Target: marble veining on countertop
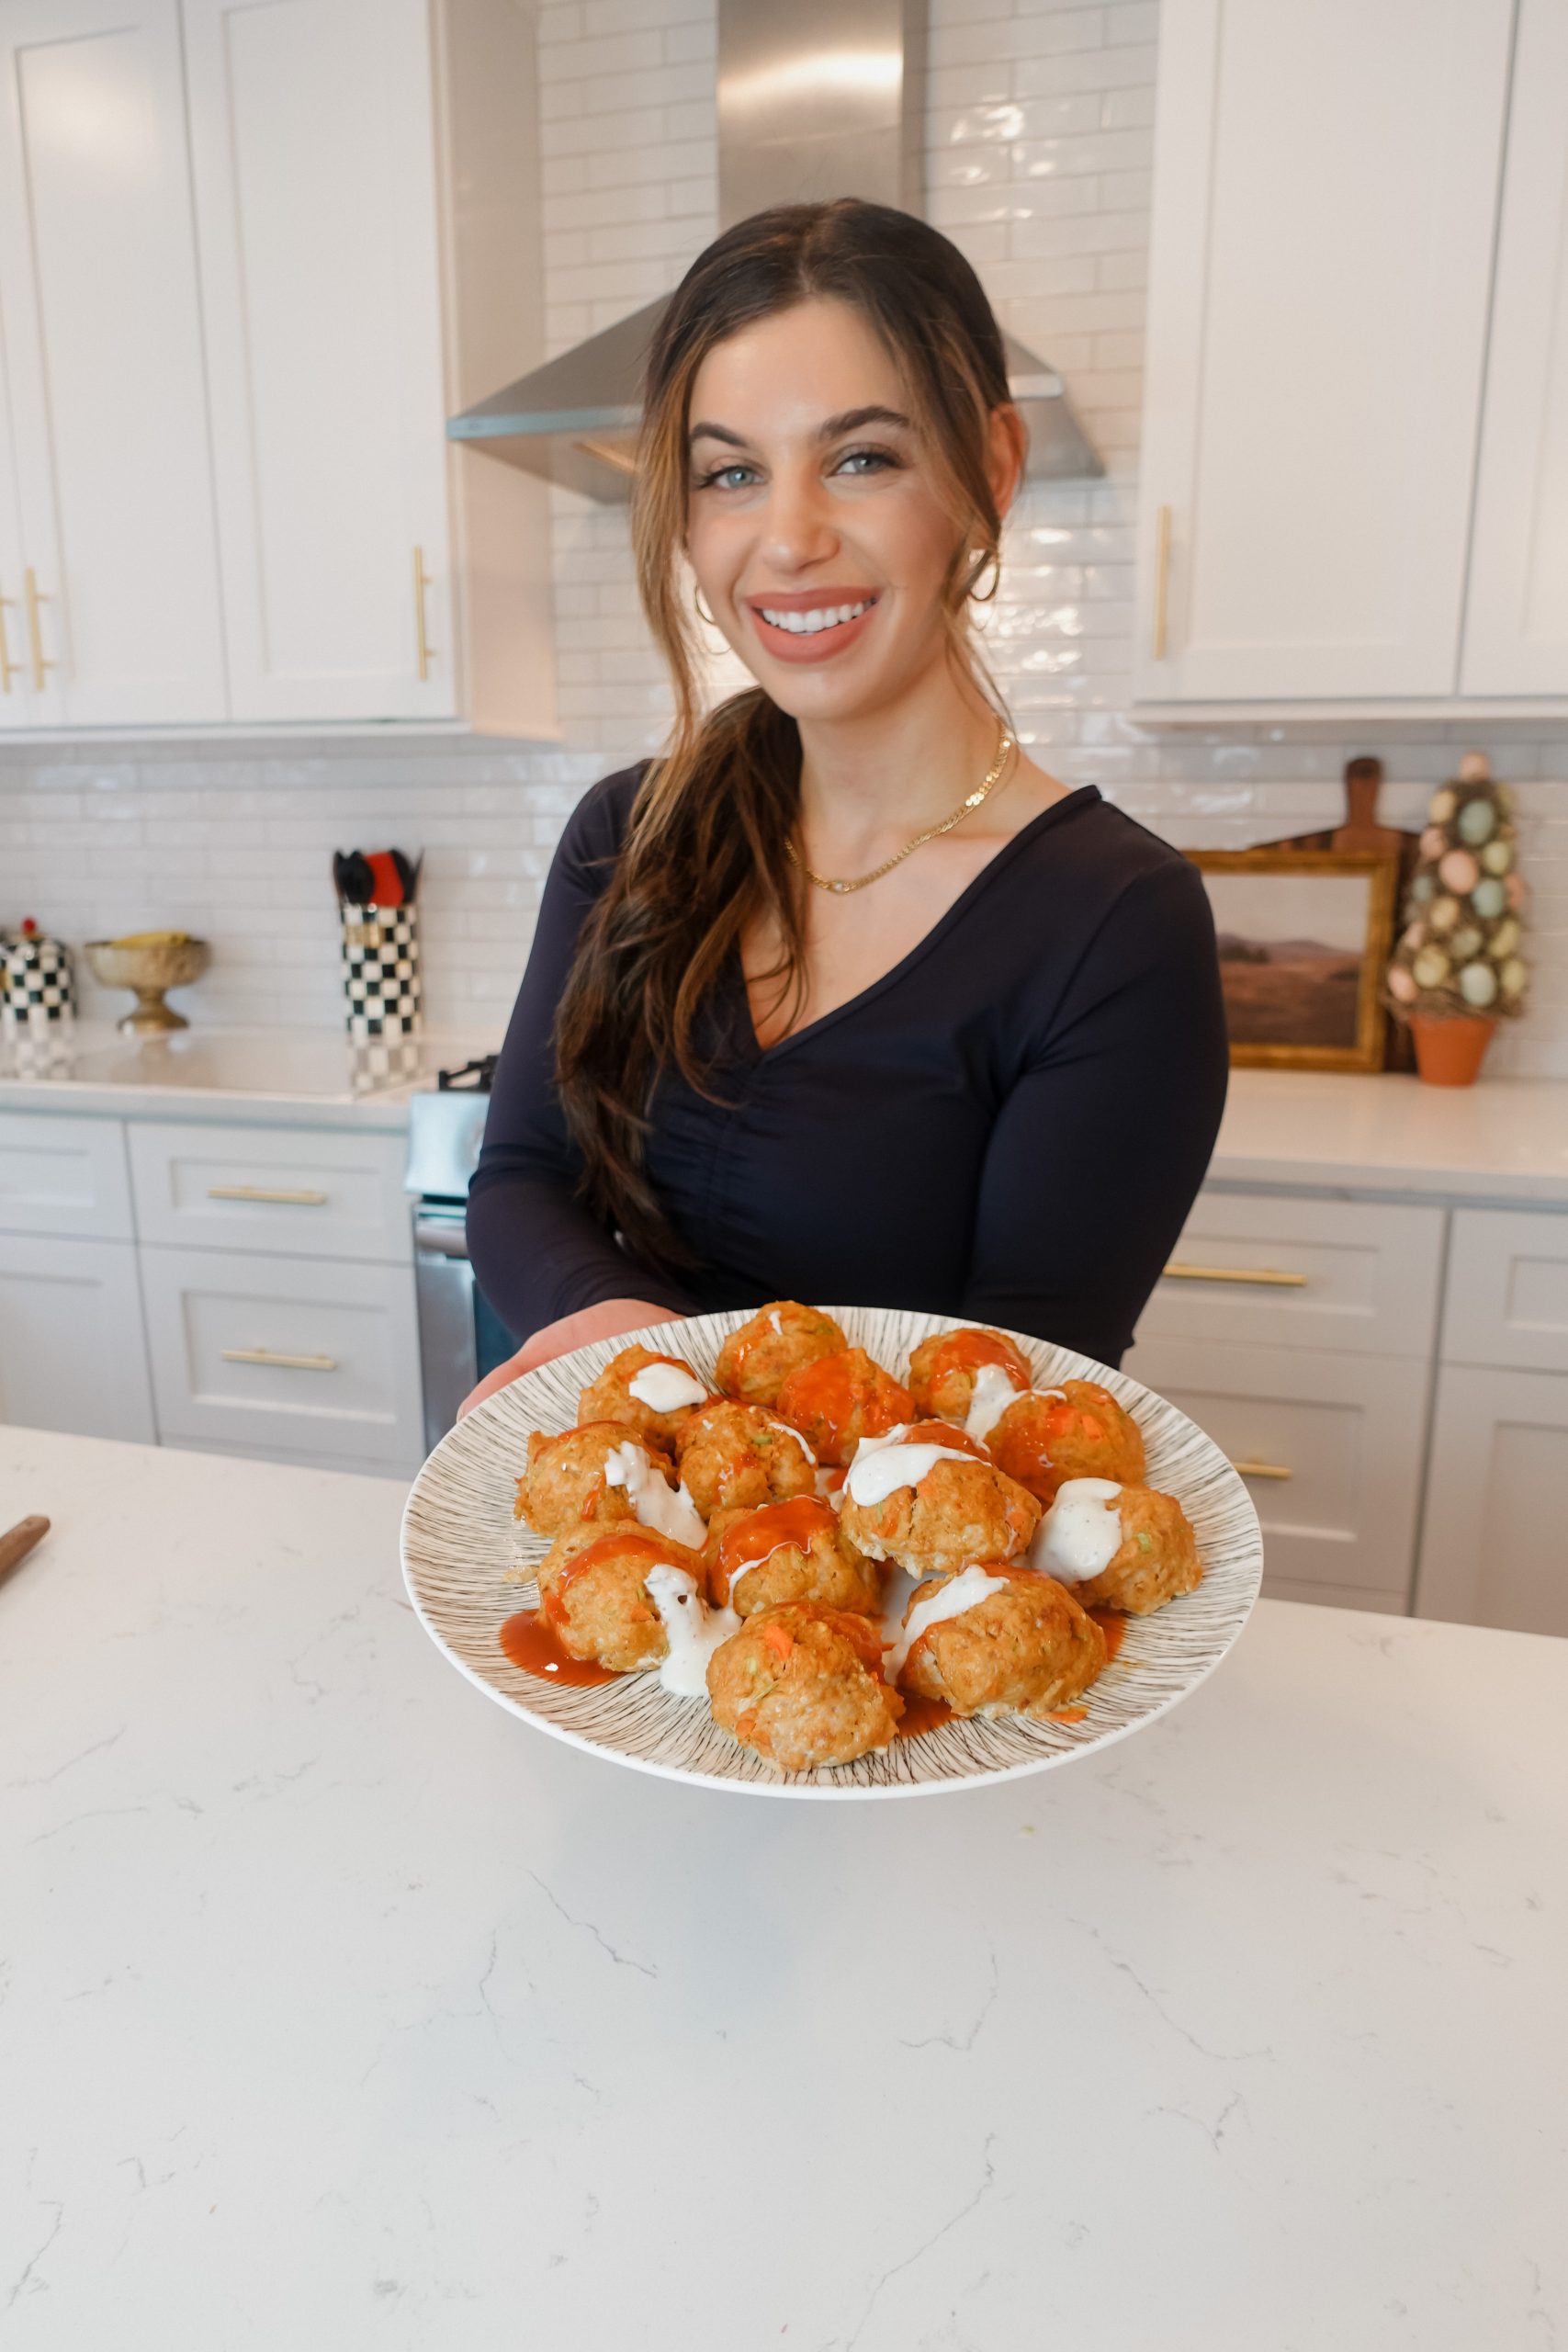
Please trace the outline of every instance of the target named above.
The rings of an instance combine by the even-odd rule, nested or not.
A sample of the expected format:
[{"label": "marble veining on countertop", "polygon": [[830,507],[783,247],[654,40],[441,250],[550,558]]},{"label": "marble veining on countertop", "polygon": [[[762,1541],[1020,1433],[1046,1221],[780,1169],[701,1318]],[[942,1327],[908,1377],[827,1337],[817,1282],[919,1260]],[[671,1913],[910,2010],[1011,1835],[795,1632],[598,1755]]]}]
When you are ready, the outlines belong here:
[{"label": "marble veining on countertop", "polygon": [[1178,1710],[1130,1741],[1032,1781],[892,1806],[767,1806],[630,1773],[535,1735],[457,1675],[413,1618],[397,1567],[397,1483],[0,1430],[0,1525],[44,1510],[55,1531],[0,1589],[0,1815],[7,1860],[0,1966],[0,2307],[7,2352],[273,2352],[285,2344],[390,2352],[800,2347],[800,2352],[1012,2352],[1059,2338],[1078,2352],[1544,2352],[1568,2331],[1561,2047],[1568,1885],[1568,1642],[1264,1602],[1224,1667]]}]

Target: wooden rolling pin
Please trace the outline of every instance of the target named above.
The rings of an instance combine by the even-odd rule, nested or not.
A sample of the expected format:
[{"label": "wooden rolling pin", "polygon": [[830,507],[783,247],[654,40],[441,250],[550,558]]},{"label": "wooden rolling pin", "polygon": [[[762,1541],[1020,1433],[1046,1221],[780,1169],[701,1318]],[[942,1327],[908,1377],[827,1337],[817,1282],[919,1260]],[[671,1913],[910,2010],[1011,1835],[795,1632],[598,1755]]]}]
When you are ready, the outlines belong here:
[{"label": "wooden rolling pin", "polygon": [[35,1515],[24,1519],[0,1535],[0,1580],[4,1579],[32,1550],[49,1531],[51,1523],[47,1517]]}]

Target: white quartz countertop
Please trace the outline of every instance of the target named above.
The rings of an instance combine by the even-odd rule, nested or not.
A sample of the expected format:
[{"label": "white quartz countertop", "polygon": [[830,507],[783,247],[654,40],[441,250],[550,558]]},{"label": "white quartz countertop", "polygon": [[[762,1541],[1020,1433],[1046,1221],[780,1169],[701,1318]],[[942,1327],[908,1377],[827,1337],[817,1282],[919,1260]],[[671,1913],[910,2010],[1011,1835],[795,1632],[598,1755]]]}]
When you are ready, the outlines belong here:
[{"label": "white quartz countertop", "polygon": [[1014,2352],[1053,2342],[1098,2352],[1545,2352],[1568,2331],[1562,1989],[1568,1979],[1568,1642],[1266,1603],[1218,1675],[1143,1736],[1036,1781],[895,1805],[783,1806],[655,1781],[559,1747],[490,1703],[435,1652],[407,1605],[396,1561],[401,1488],[389,1482],[12,1430],[0,1430],[0,1526],[41,1510],[55,1531],[1,1589],[0,2305],[6,2352],[596,2352],[629,2341],[654,2352]]},{"label": "white quartz countertop", "polygon": [[[1232,1072],[1228,1102],[1210,1175],[1216,1182],[1568,1205],[1568,1081],[1486,1080],[1464,1091],[1429,1087],[1412,1077],[1242,1069]],[[0,1113],[7,1109],[299,1125],[406,1127],[410,1094],[433,1084],[438,1068],[459,1066],[499,1044],[495,1035],[446,1032],[378,1047],[354,1047],[335,1031],[190,1029],[166,1041],[124,1039],[107,1025],[77,1023],[72,1040],[40,1060],[39,1049],[0,1037]]]},{"label": "white quartz countertop", "polygon": [[79,1023],[58,1039],[0,1035],[0,1109],[138,1117],[224,1120],[251,1124],[361,1125],[395,1129],[406,1127],[409,1093],[433,1084],[438,1069],[459,1065],[492,1046],[496,1040],[445,1032],[355,1046],[339,1030],[191,1028],[163,1037],[125,1037],[110,1024]]},{"label": "white quartz countertop", "polygon": [[1471,1197],[1568,1205],[1568,1080],[1484,1079],[1469,1089],[1434,1088],[1411,1076],[1241,1069],[1232,1071],[1227,1106],[1210,1173],[1211,1181],[1415,1193],[1435,1197]]}]

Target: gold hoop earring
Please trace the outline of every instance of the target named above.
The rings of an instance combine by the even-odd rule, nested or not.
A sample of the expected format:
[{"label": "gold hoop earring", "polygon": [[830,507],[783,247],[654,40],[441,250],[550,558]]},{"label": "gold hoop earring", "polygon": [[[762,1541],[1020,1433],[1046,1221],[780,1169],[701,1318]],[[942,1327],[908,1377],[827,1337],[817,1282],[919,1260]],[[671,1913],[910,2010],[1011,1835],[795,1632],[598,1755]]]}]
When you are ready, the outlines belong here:
[{"label": "gold hoop earring", "polygon": [[694,585],[694,604],[700,618],[710,626],[717,627],[714,615],[704,606],[700,583]]}]

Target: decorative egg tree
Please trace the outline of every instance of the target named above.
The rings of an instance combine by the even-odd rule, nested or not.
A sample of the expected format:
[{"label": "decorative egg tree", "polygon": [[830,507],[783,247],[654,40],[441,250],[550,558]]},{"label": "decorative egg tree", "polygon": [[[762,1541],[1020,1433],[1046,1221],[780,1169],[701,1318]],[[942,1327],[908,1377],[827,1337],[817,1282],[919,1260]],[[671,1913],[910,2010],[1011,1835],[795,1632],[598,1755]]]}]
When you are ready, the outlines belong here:
[{"label": "decorative egg tree", "polygon": [[1496,1019],[1523,1011],[1529,971],[1520,951],[1525,889],[1517,866],[1516,833],[1509,788],[1491,779],[1485,755],[1471,752],[1461,760],[1457,778],[1434,795],[1406,901],[1404,923],[1386,974],[1385,1001],[1394,1014],[1411,1023],[1422,1077],[1439,1083],[1467,1083],[1475,1076]]}]

